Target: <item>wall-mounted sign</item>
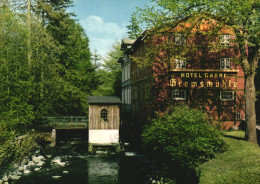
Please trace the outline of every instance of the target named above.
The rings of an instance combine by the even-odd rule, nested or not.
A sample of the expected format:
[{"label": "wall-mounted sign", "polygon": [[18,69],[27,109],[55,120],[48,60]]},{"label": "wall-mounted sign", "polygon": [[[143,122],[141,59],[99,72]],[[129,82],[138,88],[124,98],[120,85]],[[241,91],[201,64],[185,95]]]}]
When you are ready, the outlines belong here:
[{"label": "wall-mounted sign", "polygon": [[225,78],[226,76],[226,74],[224,73],[208,73],[192,72],[188,72],[186,73],[181,73],[181,78]]},{"label": "wall-mounted sign", "polygon": [[210,88],[214,88],[212,87],[219,88],[232,88],[232,87],[236,88],[237,86],[237,82],[231,82],[231,80],[224,81],[226,80],[211,82],[213,81],[198,81],[200,82],[194,81],[187,81],[183,82],[183,81],[172,78],[170,81],[170,86],[175,87],[183,87],[188,88],[186,87],[195,88],[206,88],[204,87]]},{"label": "wall-mounted sign", "polygon": [[227,74],[223,72],[211,71],[213,72],[208,71],[204,71],[200,70],[201,71],[187,71],[179,73],[178,72],[178,76],[176,76],[170,80],[170,86],[175,87],[186,88],[190,87],[191,88],[236,88],[237,86],[237,82],[232,82],[229,77],[227,79]]}]

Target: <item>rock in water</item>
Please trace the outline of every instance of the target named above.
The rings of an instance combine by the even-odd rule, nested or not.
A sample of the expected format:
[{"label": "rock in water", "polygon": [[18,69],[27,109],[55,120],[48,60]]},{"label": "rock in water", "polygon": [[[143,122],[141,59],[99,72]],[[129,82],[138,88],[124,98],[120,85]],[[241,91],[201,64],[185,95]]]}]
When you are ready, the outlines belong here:
[{"label": "rock in water", "polygon": [[13,180],[18,180],[21,176],[16,175],[12,175],[10,178]]},{"label": "rock in water", "polygon": [[7,179],[9,179],[7,175],[6,175],[2,178],[4,182],[7,181],[9,180]]},{"label": "rock in water", "polygon": [[45,163],[42,161],[38,163],[37,166],[41,166],[40,167],[44,165]]},{"label": "rock in water", "polygon": [[36,164],[32,161],[29,161],[28,166],[34,166]]},{"label": "rock in water", "polygon": [[52,176],[53,179],[57,179],[61,178],[61,176]]},{"label": "rock in water", "polygon": [[25,169],[24,174],[28,174],[32,171],[29,170],[26,170]]},{"label": "rock in water", "polygon": [[35,156],[32,158],[33,162],[37,163],[36,164],[40,162],[44,159],[44,157],[40,155],[41,156],[35,157]]}]

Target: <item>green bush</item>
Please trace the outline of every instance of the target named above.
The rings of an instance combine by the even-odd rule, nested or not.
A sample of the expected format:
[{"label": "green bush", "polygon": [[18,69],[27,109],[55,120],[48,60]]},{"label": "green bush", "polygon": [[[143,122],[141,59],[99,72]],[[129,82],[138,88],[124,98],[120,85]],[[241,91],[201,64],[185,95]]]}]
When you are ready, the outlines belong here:
[{"label": "green bush", "polygon": [[158,119],[154,119],[150,125],[146,126],[142,135],[143,145],[144,150],[147,154],[151,156],[161,163],[165,163],[167,165],[173,165],[178,166],[182,168],[194,169],[201,163],[206,161],[214,157],[217,152],[223,152],[227,147],[219,132],[208,121],[206,116],[203,112],[198,110],[192,109],[186,106],[174,107],[173,111],[164,113],[164,115]]},{"label": "green bush", "polygon": [[[13,134],[11,136],[10,132],[4,132],[8,138],[9,139],[3,139],[3,136],[0,142],[0,170],[2,170],[6,169],[9,165],[9,164],[21,162],[24,158],[28,158],[34,153],[36,149],[39,149],[39,146],[37,142],[38,138],[39,137],[37,133],[31,132],[30,132],[25,135],[21,136],[18,137]],[[3,133],[3,131],[0,132]],[[1,171],[0,174],[1,176]]]}]

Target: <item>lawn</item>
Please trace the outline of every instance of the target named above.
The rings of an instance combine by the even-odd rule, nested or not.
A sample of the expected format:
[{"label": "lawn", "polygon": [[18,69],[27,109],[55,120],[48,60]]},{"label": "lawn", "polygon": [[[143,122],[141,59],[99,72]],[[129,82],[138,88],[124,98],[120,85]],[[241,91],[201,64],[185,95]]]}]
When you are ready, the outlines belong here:
[{"label": "lawn", "polygon": [[225,140],[229,146],[229,150],[221,154],[218,154],[216,158],[209,161],[205,163],[200,167],[201,171],[200,184],[256,184],[260,183],[260,147],[257,145],[253,145],[253,144],[243,140],[244,135],[244,131],[233,131],[229,132],[225,132]]}]

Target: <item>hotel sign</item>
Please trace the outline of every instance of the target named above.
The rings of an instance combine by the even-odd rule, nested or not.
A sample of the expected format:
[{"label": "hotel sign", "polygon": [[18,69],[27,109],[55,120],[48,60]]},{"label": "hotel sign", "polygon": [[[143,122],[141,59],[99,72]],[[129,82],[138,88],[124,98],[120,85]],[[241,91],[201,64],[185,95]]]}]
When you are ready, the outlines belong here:
[{"label": "hotel sign", "polygon": [[181,73],[181,78],[225,78],[226,76],[226,74],[224,73],[211,73],[205,72],[207,73],[193,72],[188,72],[186,73]]},{"label": "hotel sign", "polygon": [[181,72],[179,76],[175,77],[170,80],[170,86],[175,87],[182,87],[189,88],[187,87],[194,88],[236,88],[237,86],[237,82],[233,82],[229,79],[231,78],[227,78],[227,74],[222,71],[223,72],[207,72],[209,71],[199,72],[188,71],[186,72]]}]

